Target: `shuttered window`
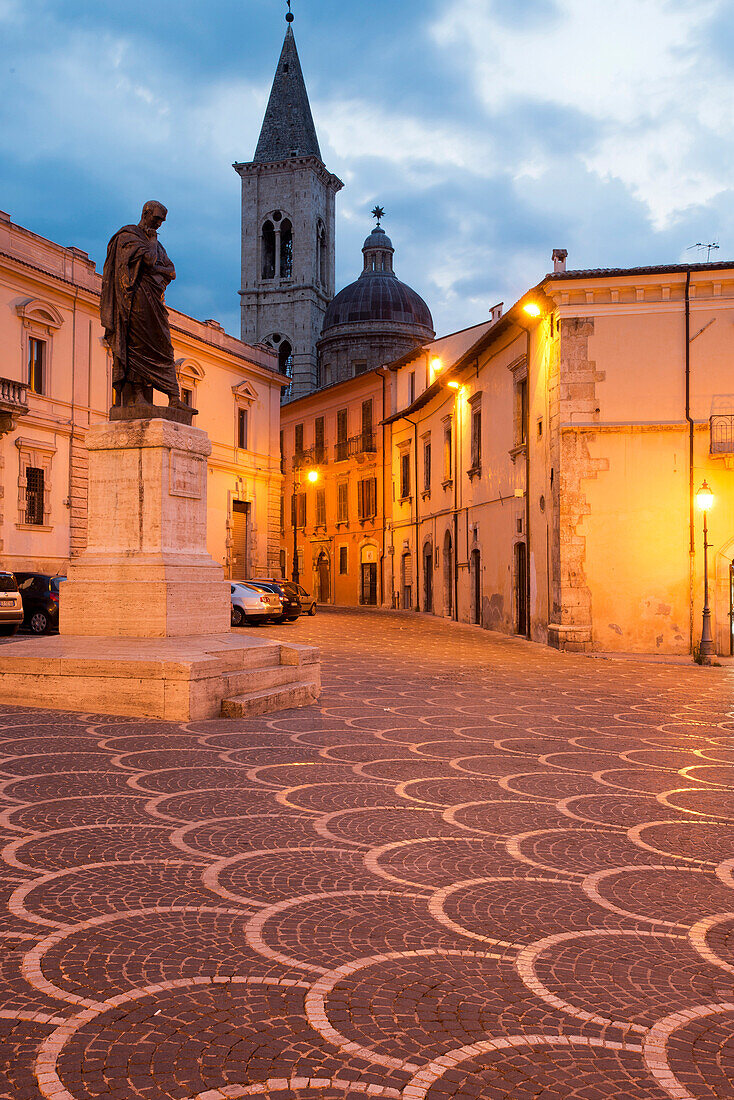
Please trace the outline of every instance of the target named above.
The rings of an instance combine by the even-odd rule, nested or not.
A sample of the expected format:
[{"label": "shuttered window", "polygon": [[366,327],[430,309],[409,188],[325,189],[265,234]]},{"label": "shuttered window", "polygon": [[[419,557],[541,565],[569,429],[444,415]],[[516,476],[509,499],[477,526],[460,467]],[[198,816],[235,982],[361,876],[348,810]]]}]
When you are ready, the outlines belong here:
[{"label": "shuttered window", "polygon": [[372,518],[376,515],[377,507],[377,480],[374,476],[370,478],[362,479],[358,482],[358,515],[360,520]]}]

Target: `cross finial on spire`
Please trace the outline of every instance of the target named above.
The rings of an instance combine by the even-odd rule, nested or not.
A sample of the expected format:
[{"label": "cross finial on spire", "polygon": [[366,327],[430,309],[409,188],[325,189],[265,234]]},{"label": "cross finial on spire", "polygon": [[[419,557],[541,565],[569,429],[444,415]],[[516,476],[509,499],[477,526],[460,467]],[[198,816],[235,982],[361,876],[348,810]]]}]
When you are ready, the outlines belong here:
[{"label": "cross finial on spire", "polygon": [[288,10],[286,16],[286,20],[290,25],[294,20],[294,16],[291,10],[291,0],[287,0]]},{"label": "cross finial on spire", "polygon": [[376,228],[381,228],[381,220],[385,215],[385,210],[380,205],[376,205],[371,212],[372,216],[376,219]]}]

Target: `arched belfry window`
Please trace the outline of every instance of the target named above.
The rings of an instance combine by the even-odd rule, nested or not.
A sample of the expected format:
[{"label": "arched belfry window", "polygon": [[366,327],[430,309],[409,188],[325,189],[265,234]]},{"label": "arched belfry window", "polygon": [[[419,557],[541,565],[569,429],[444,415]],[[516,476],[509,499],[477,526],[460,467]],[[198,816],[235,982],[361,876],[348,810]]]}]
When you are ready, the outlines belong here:
[{"label": "arched belfry window", "polygon": [[268,220],[264,223],[262,231],[262,279],[273,279],[275,276],[275,259],[276,251],[275,247],[276,241],[275,234],[275,230],[272,222]]},{"label": "arched belfry window", "polygon": [[280,277],[291,279],[293,274],[293,240],[292,227],[291,223],[288,219],[284,219],[280,226]]},{"label": "arched belfry window", "polygon": [[317,245],[318,267],[318,276],[320,285],[327,287],[327,265],[326,242],[326,231],[323,222],[319,221],[317,227]]}]

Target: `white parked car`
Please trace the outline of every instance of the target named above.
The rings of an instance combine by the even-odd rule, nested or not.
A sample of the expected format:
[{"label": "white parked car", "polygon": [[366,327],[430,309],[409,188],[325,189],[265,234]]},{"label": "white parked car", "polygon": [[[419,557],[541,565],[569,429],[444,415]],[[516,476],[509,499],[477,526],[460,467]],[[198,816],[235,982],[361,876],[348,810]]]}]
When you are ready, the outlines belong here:
[{"label": "white parked car", "polygon": [[267,622],[271,618],[282,615],[282,602],[278,594],[262,591],[258,591],[240,583],[232,583],[231,588],[231,625],[236,627],[248,624],[258,624]]}]

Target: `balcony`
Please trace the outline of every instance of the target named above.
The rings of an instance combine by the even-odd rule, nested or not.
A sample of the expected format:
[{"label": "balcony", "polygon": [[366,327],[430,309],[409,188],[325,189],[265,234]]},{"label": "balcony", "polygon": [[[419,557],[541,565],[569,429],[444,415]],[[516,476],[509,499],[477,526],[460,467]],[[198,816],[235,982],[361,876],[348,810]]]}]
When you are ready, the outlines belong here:
[{"label": "balcony", "polygon": [[335,462],[344,461],[350,458],[355,457],[359,459],[368,454],[374,454],[377,450],[375,433],[371,432],[367,432],[351,437],[348,439],[337,442],[335,446]]},{"label": "balcony", "polygon": [[27,414],[28,410],[27,394],[28,388],[27,384],[12,380],[0,378],[0,436],[14,430],[18,418]]},{"label": "balcony", "polygon": [[727,467],[734,465],[734,414],[715,414],[710,417],[710,455],[715,456],[720,456],[724,457]]},{"label": "balcony", "polygon": [[294,454],[292,461],[292,469],[297,470],[309,467],[322,466],[328,464],[328,450],[325,445],[322,447],[314,447]]}]

